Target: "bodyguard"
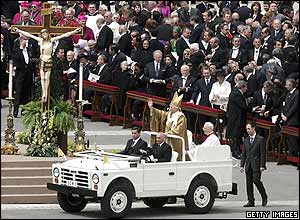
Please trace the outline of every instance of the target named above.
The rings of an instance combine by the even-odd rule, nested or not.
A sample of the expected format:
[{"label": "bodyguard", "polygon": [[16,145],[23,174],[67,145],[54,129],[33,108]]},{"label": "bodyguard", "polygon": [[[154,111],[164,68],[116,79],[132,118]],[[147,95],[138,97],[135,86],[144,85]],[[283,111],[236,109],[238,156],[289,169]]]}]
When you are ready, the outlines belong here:
[{"label": "bodyguard", "polygon": [[246,171],[246,181],[247,191],[248,203],[243,206],[246,207],[254,207],[255,205],[254,200],[253,183],[255,184],[262,198],[262,206],[266,206],[268,201],[266,192],[263,184],[261,180],[261,174],[266,168],[266,149],[265,142],[264,138],[256,133],[256,126],[255,122],[250,122],[246,124],[246,129],[249,136],[245,139],[244,144],[241,160],[240,171],[242,172]]}]

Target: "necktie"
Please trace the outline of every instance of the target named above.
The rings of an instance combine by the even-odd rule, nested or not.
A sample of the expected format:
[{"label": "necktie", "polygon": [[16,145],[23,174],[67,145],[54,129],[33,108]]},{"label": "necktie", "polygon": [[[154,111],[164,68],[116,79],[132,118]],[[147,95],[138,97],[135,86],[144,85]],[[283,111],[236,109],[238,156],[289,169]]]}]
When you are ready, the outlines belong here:
[{"label": "necktie", "polygon": [[250,143],[252,146],[254,139],[253,137],[250,137]]},{"label": "necktie", "polygon": [[156,78],[158,76],[159,70],[159,66],[157,62],[156,64],[156,68],[155,73],[156,71]]},{"label": "necktie", "polygon": [[266,104],[267,98],[267,94],[264,94],[263,100],[264,104]]},{"label": "necktie", "polygon": [[206,83],[206,87],[209,83],[208,79],[205,79]]},{"label": "necktie", "polygon": [[131,146],[132,147],[134,147],[136,141],[134,139],[133,142]]}]

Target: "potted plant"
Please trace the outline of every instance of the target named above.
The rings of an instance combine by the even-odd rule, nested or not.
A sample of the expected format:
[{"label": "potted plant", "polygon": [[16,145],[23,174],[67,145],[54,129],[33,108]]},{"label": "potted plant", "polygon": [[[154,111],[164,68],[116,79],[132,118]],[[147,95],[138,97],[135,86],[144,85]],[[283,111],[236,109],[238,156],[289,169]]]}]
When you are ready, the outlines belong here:
[{"label": "potted plant", "polygon": [[57,148],[59,147],[67,154],[67,132],[75,129],[74,114],[74,109],[70,102],[65,101],[61,100],[57,100],[51,99],[50,109],[42,112],[41,103],[40,101],[33,101],[26,104],[22,106],[23,112],[22,122],[23,122],[25,129],[31,132],[31,135],[29,147],[27,149],[27,155],[34,156],[57,156]]}]

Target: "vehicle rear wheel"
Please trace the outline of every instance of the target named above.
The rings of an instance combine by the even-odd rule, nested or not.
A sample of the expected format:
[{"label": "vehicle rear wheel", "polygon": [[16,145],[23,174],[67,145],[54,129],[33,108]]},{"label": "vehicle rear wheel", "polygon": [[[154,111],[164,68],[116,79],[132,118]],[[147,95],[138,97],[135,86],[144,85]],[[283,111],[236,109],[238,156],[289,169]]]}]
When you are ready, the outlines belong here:
[{"label": "vehicle rear wheel", "polygon": [[168,197],[165,197],[161,198],[144,198],[143,200],[144,204],[151,208],[160,208],[164,206],[167,202],[168,201]]},{"label": "vehicle rear wheel", "polygon": [[109,188],[105,194],[105,195],[101,203],[101,213],[104,217],[109,218],[120,218],[126,215],[130,209],[132,204],[132,195],[128,187],[121,185],[114,185]]},{"label": "vehicle rear wheel", "polygon": [[66,194],[59,192],[57,192],[57,196],[58,202],[60,206],[64,211],[69,212],[79,212],[85,208],[87,204],[87,201],[83,198],[78,196],[78,197],[75,196],[71,194]]},{"label": "vehicle rear wheel", "polygon": [[209,180],[203,179],[199,179],[199,180],[193,183],[190,187],[184,199],[186,208],[192,213],[199,214],[207,213],[210,210],[214,203],[215,197],[215,193],[214,188],[210,182]]}]

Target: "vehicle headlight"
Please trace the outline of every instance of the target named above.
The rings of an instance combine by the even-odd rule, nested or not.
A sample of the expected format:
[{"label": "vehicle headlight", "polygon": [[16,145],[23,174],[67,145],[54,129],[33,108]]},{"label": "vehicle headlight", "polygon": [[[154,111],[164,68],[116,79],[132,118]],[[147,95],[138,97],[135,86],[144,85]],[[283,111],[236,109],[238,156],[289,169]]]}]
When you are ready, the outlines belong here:
[{"label": "vehicle headlight", "polygon": [[59,177],[60,173],[59,169],[56,167],[53,169],[53,173],[54,177],[57,177],[55,178]]},{"label": "vehicle headlight", "polygon": [[97,174],[93,174],[92,176],[92,180],[94,184],[100,183],[99,182],[99,176]]}]

